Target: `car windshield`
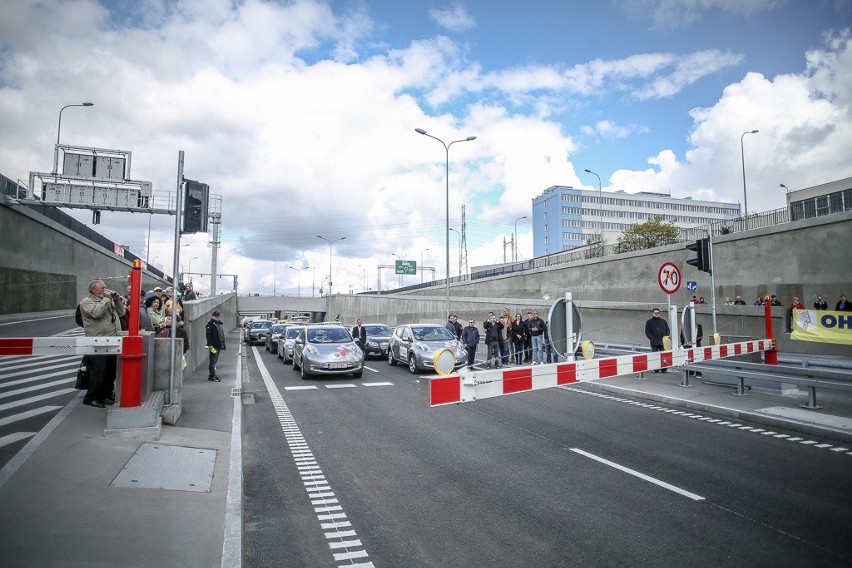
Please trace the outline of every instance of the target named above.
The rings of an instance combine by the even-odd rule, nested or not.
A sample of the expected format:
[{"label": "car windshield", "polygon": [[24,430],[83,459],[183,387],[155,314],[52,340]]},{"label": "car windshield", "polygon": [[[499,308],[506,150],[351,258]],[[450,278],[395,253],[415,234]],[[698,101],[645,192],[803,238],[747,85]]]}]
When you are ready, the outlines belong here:
[{"label": "car windshield", "polygon": [[272,327],[272,322],[270,321],[264,321],[260,322],[254,322],[252,325],[252,329],[268,329]]},{"label": "car windshield", "polygon": [[284,329],[284,325],[275,325],[273,326],[272,327],[272,333],[275,334],[281,334]]},{"label": "car windshield", "polygon": [[380,325],[365,325],[366,332],[368,336],[388,336],[392,335],[393,331],[388,326]]},{"label": "car windshield", "polygon": [[332,326],[325,326],[320,328],[309,329],[307,333],[307,338],[310,343],[346,343],[352,341],[351,335],[344,327]]},{"label": "car windshield", "polygon": [[286,330],[286,339],[294,339],[298,337],[300,332],[302,328],[300,327],[291,327]]},{"label": "car windshield", "polygon": [[415,339],[422,341],[442,341],[455,339],[446,328],[438,326],[412,326],[412,332]]}]

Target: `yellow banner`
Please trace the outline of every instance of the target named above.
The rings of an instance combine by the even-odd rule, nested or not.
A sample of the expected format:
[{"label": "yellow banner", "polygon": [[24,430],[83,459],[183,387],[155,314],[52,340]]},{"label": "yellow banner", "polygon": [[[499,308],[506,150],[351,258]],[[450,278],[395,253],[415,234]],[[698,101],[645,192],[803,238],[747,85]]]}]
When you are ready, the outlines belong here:
[{"label": "yellow banner", "polygon": [[848,312],[817,310],[793,310],[793,323],[791,339],[806,341],[848,345],[852,345],[852,312]]}]

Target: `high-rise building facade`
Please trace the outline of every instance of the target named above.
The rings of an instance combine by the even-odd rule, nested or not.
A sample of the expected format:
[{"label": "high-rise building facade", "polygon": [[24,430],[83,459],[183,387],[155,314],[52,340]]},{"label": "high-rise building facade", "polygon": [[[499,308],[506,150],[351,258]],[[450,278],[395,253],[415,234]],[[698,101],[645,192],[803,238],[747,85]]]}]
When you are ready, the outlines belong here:
[{"label": "high-rise building facade", "polygon": [[620,235],[631,226],[659,217],[681,228],[691,228],[715,221],[736,218],[741,215],[740,204],[675,198],[666,194],[643,192],[633,194],[624,192],[602,192],[562,186],[552,186],[532,200],[534,257],[537,257],[574,248],[600,239],[605,243],[615,242]]}]

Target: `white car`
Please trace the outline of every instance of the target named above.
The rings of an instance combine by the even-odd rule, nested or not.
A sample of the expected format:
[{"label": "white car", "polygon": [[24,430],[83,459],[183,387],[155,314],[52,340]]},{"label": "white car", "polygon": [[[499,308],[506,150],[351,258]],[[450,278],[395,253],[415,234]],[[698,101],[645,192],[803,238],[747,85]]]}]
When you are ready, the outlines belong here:
[{"label": "white car", "polygon": [[281,337],[279,337],[277,348],[277,356],[286,364],[292,363],[293,359],[295,341],[304,325],[298,325],[286,324],[286,327]]}]

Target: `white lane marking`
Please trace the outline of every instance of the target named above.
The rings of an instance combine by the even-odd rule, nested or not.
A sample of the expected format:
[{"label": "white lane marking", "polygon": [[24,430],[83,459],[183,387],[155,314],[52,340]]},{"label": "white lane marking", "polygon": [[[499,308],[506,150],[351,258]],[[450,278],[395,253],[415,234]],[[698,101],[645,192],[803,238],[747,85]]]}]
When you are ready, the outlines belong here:
[{"label": "white lane marking", "polygon": [[[77,382],[75,377],[58,380],[48,383],[40,384],[24,388],[20,388],[12,391],[7,391],[0,395],[0,399],[4,398],[8,398],[31,392],[64,385],[64,384]],[[61,374],[66,374],[66,372]]]},{"label": "white lane marking", "polygon": [[[257,349],[253,348],[254,358],[274,408],[292,456],[297,466],[317,463],[286,403],[281,395],[263,361],[258,355]],[[352,529],[345,537],[340,533],[325,533],[335,561],[340,562],[357,558],[362,559],[370,557]],[[334,494],[326,478],[318,466],[300,469],[299,475],[313,506],[331,501]],[[328,506],[314,506],[321,529],[326,530],[342,527],[352,527],[341,505],[330,505]],[[325,497],[318,499],[313,493],[319,486],[327,492]],[[373,568],[373,563],[368,561],[362,566]],[[346,552],[333,552],[338,549],[346,549]]]},{"label": "white lane marking", "polygon": [[41,401],[58,396],[61,396],[70,393],[78,392],[73,388],[67,388],[48,393],[31,397],[0,405],[0,412]]},{"label": "white lane marking", "polygon": [[333,384],[325,385],[325,388],[330,389],[356,388],[355,384],[348,383],[345,383],[341,384]]},{"label": "white lane marking", "polygon": [[571,451],[579,454],[629,474],[659,486],[696,501],[704,500],[705,498],[660,480],[641,473],[637,471],[605,459],[577,448],[571,448]]},{"label": "white lane marking", "polygon": [[394,386],[394,383],[390,382],[365,382],[361,384],[364,386]]},{"label": "white lane marking", "polygon": [[37,432],[17,432],[1,437],[0,438],[0,447],[6,446],[27,438],[34,436]]},{"label": "white lane marking", "polygon": [[0,371],[2,371],[4,377],[9,375],[5,372],[36,367],[41,368],[45,366],[46,361],[42,360],[38,361],[34,361],[34,359],[42,359],[50,357],[56,359],[56,363],[71,365],[79,365],[80,361],[80,356],[76,356],[69,360],[67,355],[61,355],[58,356],[26,357],[28,362],[17,365],[7,364],[13,361],[0,361]]},{"label": "white lane marking", "polygon": [[832,444],[820,443],[800,437],[792,437],[788,434],[781,434],[763,429],[704,416],[699,414],[694,414],[675,412],[669,409],[642,402],[621,399],[601,393],[592,392],[568,386],[563,386],[562,389],[609,400],[622,401],[628,404],[640,406],[649,409],[659,410],[706,422],[768,436],[783,440],[794,442],[799,442],[805,445],[811,445],[816,448],[825,449],[838,452],[845,452],[849,455],[852,455],[852,451],[847,448],[835,448]]},{"label": "white lane marking", "polygon": [[[12,381],[2,381],[2,387],[9,387],[21,385],[59,376],[67,376],[76,371],[75,367],[77,367],[80,363],[73,363],[68,366],[70,367],[63,370],[45,374],[42,374]],[[30,370],[26,372],[15,373],[8,375],[3,375],[3,379],[14,377],[30,375],[34,370]]]},{"label": "white lane marking", "polygon": [[364,364],[363,369],[368,370],[375,373],[380,373],[380,371],[371,367],[365,366]]},{"label": "white lane marking", "polygon": [[48,405],[17,414],[1,419],[0,420],[0,427],[18,421],[23,420],[46,413],[55,411],[63,408],[60,406],[56,406]]},{"label": "white lane marking", "polygon": [[285,392],[286,391],[294,390],[318,390],[317,386],[310,385],[312,386],[296,386],[284,387]]}]

